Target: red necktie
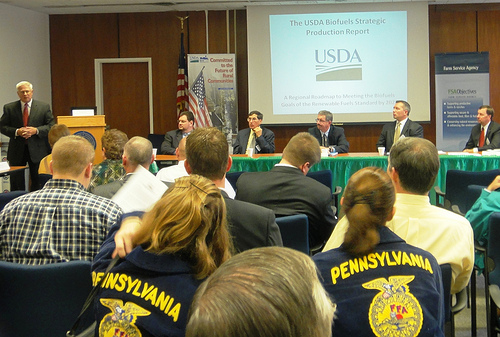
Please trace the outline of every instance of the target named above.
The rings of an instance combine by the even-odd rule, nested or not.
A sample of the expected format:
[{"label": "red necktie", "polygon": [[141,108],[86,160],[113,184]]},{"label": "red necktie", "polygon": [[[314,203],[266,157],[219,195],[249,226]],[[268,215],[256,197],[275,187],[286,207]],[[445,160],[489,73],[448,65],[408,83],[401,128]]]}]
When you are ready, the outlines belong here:
[{"label": "red necktie", "polygon": [[29,118],[28,109],[28,105],[29,104],[25,103],[23,113],[23,123],[25,128],[28,124],[28,116]]},{"label": "red necktie", "polygon": [[481,127],[481,131],[479,141],[479,147],[483,147],[484,145],[485,138],[484,131],[484,127]]}]

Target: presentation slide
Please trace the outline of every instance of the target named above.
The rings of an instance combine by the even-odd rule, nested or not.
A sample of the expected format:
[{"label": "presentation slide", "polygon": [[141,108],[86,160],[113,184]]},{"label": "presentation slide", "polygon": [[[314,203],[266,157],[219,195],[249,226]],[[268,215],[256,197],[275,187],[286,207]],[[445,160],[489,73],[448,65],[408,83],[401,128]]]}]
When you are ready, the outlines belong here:
[{"label": "presentation slide", "polygon": [[392,109],[396,100],[407,100],[412,107],[411,118],[416,121],[429,121],[429,94],[428,35],[427,3],[384,3],[380,4],[363,4],[304,6],[257,6],[248,8],[249,80],[249,110],[260,110],[264,115],[264,124],[312,124],[319,110],[328,110],[334,114],[334,123],[367,123],[392,121]]}]

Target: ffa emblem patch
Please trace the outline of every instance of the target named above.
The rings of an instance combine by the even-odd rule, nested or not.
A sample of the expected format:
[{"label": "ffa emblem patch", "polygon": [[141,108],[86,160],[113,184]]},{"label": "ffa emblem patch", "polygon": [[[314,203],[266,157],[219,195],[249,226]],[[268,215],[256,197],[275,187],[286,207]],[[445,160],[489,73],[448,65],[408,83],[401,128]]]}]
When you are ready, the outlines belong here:
[{"label": "ffa emblem patch", "polygon": [[391,276],[388,281],[384,278],[379,278],[363,284],[362,286],[367,289],[373,289],[381,291],[374,297],[369,309],[369,320],[372,330],[377,337],[393,337],[400,336],[409,337],[418,336],[422,326],[423,320],[423,316],[421,307],[417,299],[410,293],[410,289],[408,285],[414,278],[414,276]]},{"label": "ffa emblem patch", "polygon": [[122,300],[116,299],[106,299],[104,298],[99,300],[103,305],[110,309],[112,312],[104,316],[99,326],[99,336],[108,337],[118,336],[137,337],[142,337],[141,333],[135,324],[138,316],[148,316],[152,312],[146,310],[134,303],[128,302],[124,305]]}]

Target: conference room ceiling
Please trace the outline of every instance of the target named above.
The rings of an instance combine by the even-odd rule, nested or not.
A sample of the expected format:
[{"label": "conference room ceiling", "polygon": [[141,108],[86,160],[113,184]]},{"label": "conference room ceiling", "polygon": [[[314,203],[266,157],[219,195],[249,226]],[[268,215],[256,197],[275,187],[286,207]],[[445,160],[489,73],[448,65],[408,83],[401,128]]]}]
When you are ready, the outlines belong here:
[{"label": "conference room ceiling", "polygon": [[[105,13],[148,12],[179,11],[214,10],[222,10],[243,9],[249,6],[262,5],[290,5],[323,4],[364,3],[391,2],[421,1],[423,0],[402,0],[398,1],[384,0],[324,0],[310,1],[306,0],[300,1],[260,0],[242,0],[238,1],[226,0],[205,1],[199,0],[166,1],[164,0],[10,0],[0,0],[1,3],[24,8],[39,12],[50,14]],[[468,4],[497,3],[499,0],[431,0],[428,4]]]}]

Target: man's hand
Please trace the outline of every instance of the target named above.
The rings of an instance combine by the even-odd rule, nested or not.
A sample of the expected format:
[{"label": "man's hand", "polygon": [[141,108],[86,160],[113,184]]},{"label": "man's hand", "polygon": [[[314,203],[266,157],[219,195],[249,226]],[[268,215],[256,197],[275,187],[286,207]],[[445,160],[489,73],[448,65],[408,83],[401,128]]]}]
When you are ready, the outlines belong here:
[{"label": "man's hand", "polygon": [[499,188],[500,188],[500,175],[498,176],[496,176],[494,180],[492,182],[488,187],[487,190],[490,191],[494,191]]},{"label": "man's hand", "polygon": [[464,149],[463,152],[472,153],[474,152],[473,149]]},{"label": "man's hand", "polygon": [[257,127],[253,129],[254,133],[255,131],[256,137],[260,137],[262,134],[262,130],[260,126]]},{"label": "man's hand", "polygon": [[116,247],[111,257],[118,255],[123,258],[133,250],[137,244],[134,240],[137,233],[142,223],[141,219],[138,217],[128,217],[123,220],[119,230],[116,233],[114,239]]},{"label": "man's hand", "polygon": [[37,128],[33,127],[21,127],[23,128],[19,128],[17,132],[17,135],[27,139],[36,134],[37,134]]}]

